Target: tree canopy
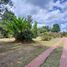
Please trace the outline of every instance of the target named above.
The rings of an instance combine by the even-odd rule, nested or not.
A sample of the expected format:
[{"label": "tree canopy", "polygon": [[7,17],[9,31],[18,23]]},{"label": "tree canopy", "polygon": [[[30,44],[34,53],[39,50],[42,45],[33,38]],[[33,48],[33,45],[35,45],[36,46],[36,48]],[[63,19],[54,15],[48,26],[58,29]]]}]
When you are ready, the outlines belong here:
[{"label": "tree canopy", "polygon": [[60,32],[60,26],[58,24],[54,24],[52,30],[52,32]]}]

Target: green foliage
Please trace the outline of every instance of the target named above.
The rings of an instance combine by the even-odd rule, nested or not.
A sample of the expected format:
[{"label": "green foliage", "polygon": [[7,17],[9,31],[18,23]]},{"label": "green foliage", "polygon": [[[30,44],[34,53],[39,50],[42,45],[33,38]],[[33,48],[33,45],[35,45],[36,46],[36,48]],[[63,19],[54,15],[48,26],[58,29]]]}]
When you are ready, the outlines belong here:
[{"label": "green foliage", "polygon": [[[5,30],[9,32],[2,31],[0,32],[4,34],[4,35],[8,34],[8,36],[11,35],[17,39],[15,40],[22,41],[27,41],[32,40],[32,35],[33,35],[31,30],[32,28],[32,24],[30,20],[32,19],[30,18],[27,19],[23,18],[18,18],[14,15],[15,14],[10,11],[6,10],[3,16],[2,17],[3,20],[1,24],[1,27],[5,29],[3,30]],[[5,22],[5,23],[4,24],[4,22]]]},{"label": "green foliage", "polygon": [[40,33],[40,34],[45,32],[49,32],[50,31],[49,26],[44,26],[38,29],[38,33]]},{"label": "green foliage", "polygon": [[49,32],[50,31],[49,26],[43,26],[44,32]]},{"label": "green foliage", "polygon": [[1,27],[0,28],[0,37],[3,38],[3,37],[7,38],[8,36],[8,31],[7,31]]},{"label": "green foliage", "polygon": [[49,35],[53,38],[57,38],[61,37],[61,33],[54,32],[50,32]]},{"label": "green foliage", "polygon": [[6,30],[16,38],[16,40],[21,41],[25,41],[26,40],[27,41],[32,40],[32,35],[31,28],[31,24],[27,19],[23,18],[19,18],[13,17],[13,20],[11,21],[5,22],[6,24]]},{"label": "green foliage", "polygon": [[32,33],[33,31],[33,37],[36,38],[37,36],[37,31],[38,31],[37,27],[37,23],[36,20],[33,26]]},{"label": "green foliage", "polygon": [[41,37],[42,35],[42,40],[48,41],[49,40],[53,39],[54,38],[58,38],[62,37],[62,34],[61,33],[53,32],[46,32],[42,33]]},{"label": "green foliage", "polygon": [[2,30],[1,33],[3,37],[4,38],[8,38],[8,31],[4,30]]},{"label": "green foliage", "polygon": [[50,31],[55,32],[60,32],[60,26],[58,24],[54,24],[52,30]]},{"label": "green foliage", "polygon": [[47,32],[46,32],[42,34],[42,40],[44,41],[48,41],[52,39],[52,35],[51,37],[50,34]]},{"label": "green foliage", "polygon": [[32,32],[30,30],[26,30],[22,32],[17,34],[16,32],[15,36],[16,40],[21,41],[31,41],[32,39]]},{"label": "green foliage", "polygon": [[5,12],[2,16],[2,19],[0,23],[0,27],[2,28],[0,31],[2,36],[5,37],[9,37],[8,32],[5,28],[5,23],[4,23],[6,19],[6,22],[10,21],[11,22],[12,22],[14,17],[15,17],[14,13],[13,13],[10,11],[7,10],[7,8]]},{"label": "green foliage", "polygon": [[14,13],[10,11],[8,11],[7,8],[5,12],[2,16],[2,20],[11,21],[13,20],[13,17],[15,17]]},{"label": "green foliage", "polygon": [[63,37],[67,37],[67,32],[62,32],[61,35]]}]

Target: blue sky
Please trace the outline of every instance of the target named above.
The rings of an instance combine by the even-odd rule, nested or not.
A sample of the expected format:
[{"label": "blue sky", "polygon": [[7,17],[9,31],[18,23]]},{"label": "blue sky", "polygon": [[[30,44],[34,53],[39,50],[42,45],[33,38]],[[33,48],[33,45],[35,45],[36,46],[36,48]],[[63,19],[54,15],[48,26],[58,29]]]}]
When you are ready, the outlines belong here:
[{"label": "blue sky", "polygon": [[31,15],[33,19],[34,20],[38,21],[38,26],[48,25],[51,26],[56,23],[60,25],[62,31],[66,31],[67,29],[67,0],[12,0],[14,4],[14,7],[12,9],[14,13],[18,16],[24,17],[22,16],[26,17],[27,15]]}]

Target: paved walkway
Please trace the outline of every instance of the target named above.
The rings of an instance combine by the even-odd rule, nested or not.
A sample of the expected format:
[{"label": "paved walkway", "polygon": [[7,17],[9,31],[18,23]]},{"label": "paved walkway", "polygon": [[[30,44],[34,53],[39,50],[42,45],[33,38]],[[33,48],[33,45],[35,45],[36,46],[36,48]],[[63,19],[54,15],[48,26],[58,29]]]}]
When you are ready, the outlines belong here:
[{"label": "paved walkway", "polygon": [[62,38],[60,41],[45,51],[40,55],[33,60],[27,65],[24,67],[39,67],[47,58],[53,50],[57,48],[62,40]]},{"label": "paved walkway", "polygon": [[67,67],[67,38],[65,38],[64,43],[64,47],[63,51],[60,62],[60,66],[58,67]]}]

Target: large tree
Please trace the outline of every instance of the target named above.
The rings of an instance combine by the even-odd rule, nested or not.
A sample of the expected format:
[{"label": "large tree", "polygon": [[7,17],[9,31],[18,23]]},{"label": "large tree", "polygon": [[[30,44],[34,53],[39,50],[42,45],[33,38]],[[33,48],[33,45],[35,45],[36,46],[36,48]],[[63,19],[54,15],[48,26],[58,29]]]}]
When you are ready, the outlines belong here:
[{"label": "large tree", "polygon": [[13,19],[14,16],[15,18],[15,14],[12,12],[6,9],[5,13],[2,15],[2,20],[6,20],[9,21],[7,20],[12,21]]},{"label": "large tree", "polygon": [[58,24],[54,24],[52,30],[52,32],[60,32],[60,26]]},{"label": "large tree", "polygon": [[[21,41],[28,41],[32,40],[32,33],[31,29],[32,25],[28,23],[30,22],[26,19],[24,18],[17,18],[14,16],[12,21],[5,22],[6,26],[5,28],[8,32],[14,36],[16,40]],[[30,25],[31,25],[31,26],[30,27]]]},{"label": "large tree", "polygon": [[0,31],[4,37],[7,37],[8,35],[8,33],[5,29],[5,25],[4,21],[6,20],[7,23],[8,20],[12,21],[13,16],[15,16],[13,12],[12,14],[11,10],[10,12],[7,6],[5,5],[9,5],[11,8],[13,5],[13,4],[11,0],[0,0],[0,29],[1,27]]}]

